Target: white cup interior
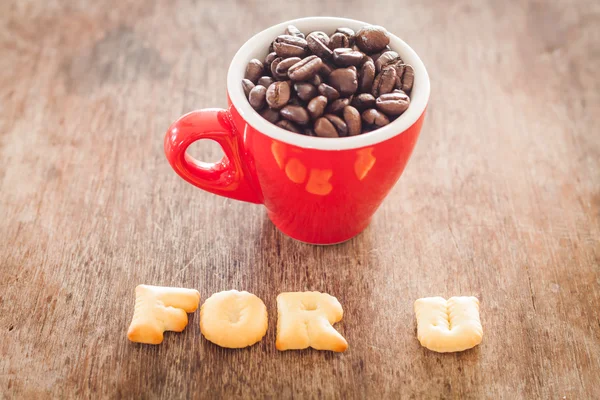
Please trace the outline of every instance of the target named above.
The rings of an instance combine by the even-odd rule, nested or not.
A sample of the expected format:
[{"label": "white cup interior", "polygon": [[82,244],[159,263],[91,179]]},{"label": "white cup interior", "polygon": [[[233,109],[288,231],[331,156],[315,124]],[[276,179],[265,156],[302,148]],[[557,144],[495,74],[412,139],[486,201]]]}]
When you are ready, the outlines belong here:
[{"label": "white cup interior", "polygon": [[301,147],[325,150],[342,150],[365,147],[381,142],[401,133],[414,124],[424,111],[430,95],[430,82],[425,66],[412,48],[390,31],[390,47],[399,54],[406,63],[413,66],[415,73],[415,78],[411,96],[411,103],[408,109],[403,114],[390,124],[371,132],[357,136],[341,138],[323,138],[307,136],[287,131],[267,121],[252,108],[245,97],[241,83],[244,76],[246,65],[251,59],[256,58],[262,61],[268,53],[269,44],[279,35],[284,34],[286,27],[290,24],[294,25],[306,34],[316,30],[323,31],[330,35],[339,27],[348,27],[356,31],[369,23],[350,19],[330,17],[310,17],[284,22],[269,28],[257,34],[247,41],[239,50],[234,57],[229,68],[227,79],[228,93],[233,104],[245,121],[257,130],[277,140]]}]

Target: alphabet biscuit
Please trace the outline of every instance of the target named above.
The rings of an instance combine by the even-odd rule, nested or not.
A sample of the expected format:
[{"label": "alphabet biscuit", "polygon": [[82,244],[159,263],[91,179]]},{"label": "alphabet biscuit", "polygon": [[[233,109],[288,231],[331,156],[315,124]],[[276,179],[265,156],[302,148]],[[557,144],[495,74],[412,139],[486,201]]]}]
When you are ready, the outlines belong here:
[{"label": "alphabet biscuit", "polygon": [[460,296],[462,297],[452,297],[447,300],[441,297],[431,297],[418,299],[414,305],[417,322],[417,336],[421,345],[433,351],[440,352],[455,352],[470,349],[481,343],[483,334],[479,316],[479,300],[474,297]]},{"label": "alphabet biscuit", "polygon": [[222,347],[231,348],[241,348],[253,345],[262,339],[266,333],[268,326],[268,316],[266,307],[263,301],[253,294],[243,291],[232,290],[216,293],[209,297],[201,307],[200,322],[201,331],[206,339]]},{"label": "alphabet biscuit", "polygon": [[163,331],[169,331],[181,332],[187,326],[188,320],[187,313],[192,313],[199,307],[200,295],[198,290],[179,288],[138,285],[136,289],[136,298],[134,315],[128,331],[127,336],[130,341],[149,344],[160,344],[163,339]]},{"label": "alphabet biscuit", "polygon": [[278,350],[304,349],[310,347],[319,350],[329,350],[337,352],[344,352],[348,347],[348,343],[332,325],[342,319],[343,313],[342,306],[336,298],[328,294],[316,292],[289,292],[279,294],[277,298],[278,316],[276,346]]}]

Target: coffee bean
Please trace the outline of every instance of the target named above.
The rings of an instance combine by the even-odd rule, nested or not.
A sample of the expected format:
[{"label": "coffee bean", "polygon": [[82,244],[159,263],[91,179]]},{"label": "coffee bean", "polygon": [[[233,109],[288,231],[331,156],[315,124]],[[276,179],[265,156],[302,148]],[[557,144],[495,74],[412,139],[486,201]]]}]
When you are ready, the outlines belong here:
[{"label": "coffee bean", "polygon": [[319,57],[315,55],[311,55],[295,63],[288,71],[288,75],[292,80],[297,81],[302,81],[307,80],[313,77],[320,70],[322,65],[322,61]]},{"label": "coffee bean", "polygon": [[366,61],[362,66],[359,73],[359,90],[362,92],[370,92],[372,89],[373,83],[375,76],[375,64],[371,61]]},{"label": "coffee bean", "polygon": [[404,71],[402,78],[402,89],[404,92],[409,93],[412,89],[414,82],[414,70],[412,66],[410,65],[406,65]]},{"label": "coffee bean", "polygon": [[329,102],[331,102],[339,98],[340,97],[340,93],[334,88],[324,83],[323,83],[318,86],[318,90],[319,94],[325,96]]},{"label": "coffee bean", "polygon": [[267,107],[264,111],[260,112],[260,115],[268,121],[274,124],[280,119],[280,116],[278,111]]},{"label": "coffee bean", "polygon": [[276,125],[282,128],[295,133],[301,133],[301,129],[292,122],[284,119],[277,122]]},{"label": "coffee bean", "polygon": [[358,88],[358,83],[356,69],[357,68],[349,67],[347,68],[342,68],[334,70],[328,77],[328,84],[335,88],[339,92],[341,96],[346,97],[351,95],[355,93]]},{"label": "coffee bean", "polygon": [[370,54],[371,57],[373,58],[374,62],[378,60],[380,56],[389,51],[391,51],[391,49],[389,46],[385,46],[385,48],[378,52]]},{"label": "coffee bean", "polygon": [[307,108],[308,111],[312,120],[315,120],[322,116],[327,105],[327,97],[321,95],[314,98],[308,103]]},{"label": "coffee bean", "polygon": [[382,52],[371,53],[370,56],[375,63],[379,58],[385,51],[380,51]]},{"label": "coffee bean", "polygon": [[374,63],[373,59],[369,56],[365,54],[363,57],[362,61],[360,65],[361,66],[365,64],[366,62],[370,62]]},{"label": "coffee bean", "polygon": [[319,40],[324,43],[324,44],[329,45],[330,38],[329,37],[327,34],[321,31],[314,31],[310,33],[309,36],[313,35],[314,36]]},{"label": "coffee bean", "polygon": [[243,79],[242,81],[242,85],[244,92],[245,96],[248,98],[250,91],[256,86],[248,79]]},{"label": "coffee bean", "polygon": [[303,48],[303,49],[307,47],[307,43],[305,39],[303,38],[290,35],[280,35],[275,39],[275,43],[282,43],[291,45]]},{"label": "coffee bean", "polygon": [[323,59],[327,59],[332,57],[332,50],[328,47],[329,39],[326,35],[325,39],[321,36],[313,32],[306,38],[308,47],[313,53]]},{"label": "coffee bean", "polygon": [[355,33],[352,29],[345,27],[341,27],[336,29],[336,33],[341,33],[345,35],[348,39],[351,45],[353,44],[355,37]]},{"label": "coffee bean", "polygon": [[382,53],[375,63],[376,71],[380,72],[382,68],[390,64],[396,63],[402,61],[398,54],[399,53],[397,53],[393,51],[387,51],[383,53]]},{"label": "coffee bean", "polygon": [[249,102],[252,107],[256,110],[262,109],[265,105],[265,98],[267,89],[261,85],[257,85],[250,91],[249,96]]},{"label": "coffee bean", "polygon": [[389,44],[390,40],[389,36],[385,28],[378,26],[372,25],[361,28],[356,34],[355,39],[356,43],[362,51],[369,53],[378,52],[384,49]]},{"label": "coffee bean", "polygon": [[275,81],[272,77],[268,76],[263,76],[258,80],[258,84],[263,86],[266,88],[267,88]]},{"label": "coffee bean", "polygon": [[299,57],[291,57],[289,58],[284,59],[277,65],[276,69],[276,73],[279,75],[287,75],[289,69],[295,64],[301,60]]},{"label": "coffee bean", "polygon": [[270,52],[265,58],[264,65],[265,69],[270,70],[271,68],[271,63],[278,57],[276,53],[274,52]]},{"label": "coffee bean", "polygon": [[266,100],[269,106],[274,109],[279,109],[283,107],[287,104],[290,99],[291,91],[289,82],[285,81],[278,81],[268,87],[266,94]]},{"label": "coffee bean", "polygon": [[294,84],[294,89],[298,97],[302,100],[308,102],[317,95],[317,88],[313,85],[309,83],[304,82],[302,83],[298,83]]},{"label": "coffee bean", "polygon": [[390,123],[407,110],[410,104],[410,91],[414,83],[414,69],[404,64],[400,56],[389,47],[390,36],[384,28],[377,26],[365,26],[356,33],[350,28],[340,27],[330,36],[321,31],[314,31],[305,36],[295,25],[288,25],[284,33],[273,40],[263,63],[256,59],[251,60],[246,67],[245,77],[242,81],[242,87],[250,105],[268,121],[290,131],[310,136],[333,137],[353,136],[367,132]]},{"label": "coffee bean", "polygon": [[[273,45],[274,49],[278,56],[283,58],[296,57],[304,57],[306,54],[305,48],[284,42],[275,42]],[[288,36],[291,37],[293,36]]]},{"label": "coffee bean", "polygon": [[366,109],[361,115],[362,119],[365,123],[380,127],[384,126],[390,123],[390,122],[387,116],[381,112],[375,109]]},{"label": "coffee bean", "polygon": [[351,105],[357,109],[357,110],[362,111],[369,108],[374,108],[376,105],[376,100],[371,94],[367,93],[362,93],[356,96],[355,96],[351,104]]},{"label": "coffee bean", "polygon": [[351,99],[349,98],[341,98],[332,102],[327,108],[326,112],[329,114],[336,114],[341,113],[343,109],[351,103]]},{"label": "coffee bean", "polygon": [[376,77],[373,83],[372,91],[371,92],[374,97],[378,97],[383,94],[389,93],[393,90],[396,83],[396,70],[392,66],[388,66],[383,69]]},{"label": "coffee bean", "polygon": [[306,82],[310,83],[316,87],[320,85],[323,82],[321,76],[317,74],[313,76],[314,77],[310,79]]},{"label": "coffee bean", "polygon": [[410,103],[410,98],[404,92],[400,91],[394,91],[394,92],[381,95],[381,96],[376,99],[376,106],[378,110],[384,113],[389,116],[395,116],[400,115],[409,107]]},{"label": "coffee bean", "polygon": [[294,36],[296,37],[305,38],[305,36],[298,28],[293,25],[288,25],[285,31],[285,34],[288,35]]},{"label": "coffee bean", "polygon": [[277,79],[277,67],[282,60],[283,62],[283,58],[279,57],[278,57],[271,61],[271,74],[273,77],[273,78]]},{"label": "coffee bean", "polygon": [[333,50],[337,48],[346,48],[350,46],[350,42],[347,36],[342,33],[334,33],[330,38],[329,46],[331,50]]},{"label": "coffee bean", "polygon": [[324,117],[325,118],[331,122],[333,126],[334,126],[337,132],[338,136],[343,137],[348,135],[348,128],[346,124],[343,119],[336,115],[330,114],[325,114]]},{"label": "coffee bean", "polygon": [[277,69],[278,65],[284,60],[280,57],[277,57],[276,59],[272,61],[271,66],[271,71],[274,78],[279,81],[287,79],[287,73],[283,74],[281,74],[277,73]]},{"label": "coffee bean", "polygon": [[258,79],[262,76],[264,67],[262,62],[257,59],[252,59],[247,65],[244,78],[249,80],[253,83],[257,83]]},{"label": "coffee bean", "polygon": [[362,52],[354,51],[350,48],[338,48],[333,51],[333,62],[338,66],[345,67],[358,65],[362,62],[364,55]]},{"label": "coffee bean", "polygon": [[276,39],[273,45],[274,46],[274,50],[277,54],[279,56],[283,58],[296,57],[303,57],[306,55],[307,43],[305,39],[299,37],[288,35],[279,35]]},{"label": "coffee bean", "polygon": [[323,77],[328,77],[335,68],[335,67],[326,62],[323,62],[321,68],[319,72]]},{"label": "coffee bean", "polygon": [[393,66],[396,71],[396,81],[395,88],[401,90],[402,88],[402,76],[403,76],[406,65],[401,62],[403,61],[399,61],[391,64],[389,65]]},{"label": "coffee bean", "polygon": [[310,117],[306,109],[303,107],[295,105],[288,105],[280,110],[280,114],[282,117],[300,125],[306,125],[310,121]]},{"label": "coffee bean", "polygon": [[362,129],[361,116],[358,110],[351,106],[346,106],[343,110],[343,117],[348,129],[348,135],[353,136],[361,134]]},{"label": "coffee bean", "polygon": [[337,130],[331,122],[327,118],[321,117],[315,121],[314,126],[314,131],[317,136],[322,137],[327,137],[334,138],[339,137]]},{"label": "coffee bean", "polygon": [[352,28],[344,27],[338,27],[335,32],[338,33],[342,33],[349,37],[350,38],[354,36],[355,34],[354,30],[350,29]]}]

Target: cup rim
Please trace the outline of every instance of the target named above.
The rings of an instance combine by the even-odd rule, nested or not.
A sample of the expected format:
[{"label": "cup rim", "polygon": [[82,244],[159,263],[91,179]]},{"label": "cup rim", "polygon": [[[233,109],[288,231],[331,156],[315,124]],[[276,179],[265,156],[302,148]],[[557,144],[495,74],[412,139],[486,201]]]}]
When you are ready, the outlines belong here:
[{"label": "cup rim", "polygon": [[244,94],[241,82],[244,76],[246,65],[253,58],[263,59],[272,40],[277,36],[283,34],[287,26],[291,24],[306,32],[317,30],[332,31],[338,27],[346,26],[356,30],[363,26],[372,24],[352,19],[333,17],[308,17],[283,22],[270,27],[258,33],[244,43],[232,59],[227,76],[227,88],[230,101],[244,120],[255,129],[272,138],[298,147],[322,150],[343,150],[366,147],[382,142],[401,134],[417,122],[425,110],[430,96],[430,83],[427,71],[423,63],[415,51],[406,43],[398,37],[390,32],[390,47],[400,55],[404,61],[412,66],[415,72],[415,79],[411,95],[411,103],[407,111],[390,124],[368,133],[350,137],[338,138],[325,138],[308,136],[291,132],[272,124],[266,120],[251,107]]}]

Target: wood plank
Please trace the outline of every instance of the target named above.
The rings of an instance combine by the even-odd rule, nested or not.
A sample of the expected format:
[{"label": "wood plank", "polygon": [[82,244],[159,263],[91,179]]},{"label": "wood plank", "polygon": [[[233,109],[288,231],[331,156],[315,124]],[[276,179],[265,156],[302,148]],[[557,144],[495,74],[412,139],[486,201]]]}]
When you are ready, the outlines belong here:
[{"label": "wood plank", "polygon": [[[595,398],[600,391],[600,289],[600,137],[597,111],[600,107],[600,6],[594,1],[514,2],[396,2],[388,5],[359,2],[199,2],[75,1],[66,3],[23,1],[0,2],[0,223],[0,397],[17,398],[524,398]],[[422,135],[406,171],[363,235],[339,246],[315,247],[289,240],[272,226],[261,207],[228,200],[201,192],[176,177],[163,156],[162,137],[170,122],[182,113],[207,106],[225,107],[225,78],[232,55],[249,36],[277,22],[306,15],[339,15],[381,24],[407,41],[423,58],[432,79],[432,98]],[[132,344],[124,337],[133,311],[135,285],[141,283],[198,288],[204,300],[216,291],[234,288],[255,293],[268,304],[270,329],[263,341],[247,350],[224,350],[201,338],[196,312],[183,334],[168,333],[163,344],[155,347]],[[351,345],[344,355],[313,351],[279,352],[275,349],[276,294],[293,290],[322,290],[338,297],[344,308],[344,320],[336,325]],[[436,354],[419,347],[411,303],[420,296],[472,295],[481,298],[484,340],[480,347],[458,354]],[[213,146],[197,146],[194,150],[199,159],[215,160],[220,151]]]}]

